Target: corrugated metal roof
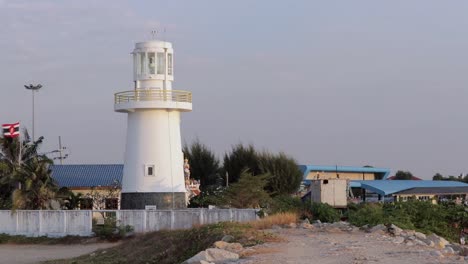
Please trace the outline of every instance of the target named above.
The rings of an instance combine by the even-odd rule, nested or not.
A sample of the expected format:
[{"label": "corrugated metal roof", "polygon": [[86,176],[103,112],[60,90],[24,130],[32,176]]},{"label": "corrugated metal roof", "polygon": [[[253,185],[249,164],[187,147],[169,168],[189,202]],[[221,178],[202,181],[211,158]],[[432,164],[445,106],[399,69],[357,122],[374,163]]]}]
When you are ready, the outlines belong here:
[{"label": "corrugated metal roof", "polygon": [[376,180],[372,181],[371,180],[367,181],[351,181],[351,187],[358,187],[366,189],[382,195],[387,195],[413,188],[422,187],[459,187],[468,186],[468,184],[462,182],[452,181],[438,181],[422,180],[418,181],[406,180]]},{"label": "corrugated metal roof", "polygon": [[415,194],[468,194],[468,186],[462,186],[458,187],[419,187],[413,188],[396,193],[394,194],[404,194],[408,195]]},{"label": "corrugated metal roof", "polygon": [[117,181],[121,184],[123,173],[123,164],[109,164],[99,165],[83,164],[81,165],[51,165],[52,176],[57,182],[60,187],[101,187],[112,186]]}]

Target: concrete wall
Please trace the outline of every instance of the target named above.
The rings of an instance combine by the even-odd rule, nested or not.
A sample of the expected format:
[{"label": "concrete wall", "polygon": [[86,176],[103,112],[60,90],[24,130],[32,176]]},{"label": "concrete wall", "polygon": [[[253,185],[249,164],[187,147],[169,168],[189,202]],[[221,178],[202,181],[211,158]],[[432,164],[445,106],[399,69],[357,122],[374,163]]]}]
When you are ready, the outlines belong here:
[{"label": "concrete wall", "polygon": [[188,209],[186,210],[111,210],[99,211],[77,210],[18,210],[15,212],[8,210],[0,210],[0,233],[4,233],[12,235],[39,236],[61,237],[67,235],[92,236],[92,222],[93,216],[99,215],[99,212],[106,212],[115,213],[119,224],[122,225],[130,225],[134,227],[135,232],[143,232],[163,230],[186,229],[193,227],[194,225],[209,224],[227,221],[232,222],[241,222],[257,220],[256,209]]},{"label": "concrete wall", "polygon": [[312,180],[310,188],[311,194],[311,200],[314,202],[326,203],[334,207],[339,208],[343,208],[347,206],[347,192],[346,194],[347,186],[347,180],[339,179],[328,179],[324,180]]},{"label": "concrete wall", "polygon": [[[362,173],[346,172],[342,172],[338,171],[338,174],[340,179],[356,180],[376,180],[376,177],[374,173]],[[326,172],[316,171],[312,171],[307,175],[306,179],[310,180],[319,179],[332,179],[337,178],[337,173],[335,172]]]}]

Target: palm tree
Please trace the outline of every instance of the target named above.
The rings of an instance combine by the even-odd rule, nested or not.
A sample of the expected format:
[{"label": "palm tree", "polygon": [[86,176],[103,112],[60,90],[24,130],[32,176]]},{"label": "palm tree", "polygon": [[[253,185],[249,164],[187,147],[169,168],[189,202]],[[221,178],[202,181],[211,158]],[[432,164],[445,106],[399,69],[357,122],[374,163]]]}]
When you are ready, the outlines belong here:
[{"label": "palm tree", "polygon": [[43,209],[48,208],[49,201],[54,197],[57,190],[57,186],[52,177],[49,167],[53,162],[46,156],[37,152],[43,140],[43,136],[32,142],[27,131],[24,129],[24,140],[22,141],[18,138],[1,138],[0,161],[0,182],[2,185],[4,193],[11,201],[13,209]]}]

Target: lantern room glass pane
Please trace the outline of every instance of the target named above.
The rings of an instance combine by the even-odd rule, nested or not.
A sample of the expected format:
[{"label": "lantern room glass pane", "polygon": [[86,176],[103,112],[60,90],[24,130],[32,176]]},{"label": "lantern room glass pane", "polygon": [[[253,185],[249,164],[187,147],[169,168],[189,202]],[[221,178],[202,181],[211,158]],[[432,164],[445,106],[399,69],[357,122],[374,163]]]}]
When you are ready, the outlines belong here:
[{"label": "lantern room glass pane", "polygon": [[165,54],[163,53],[157,53],[157,74],[165,74],[166,63],[165,62]]},{"label": "lantern room glass pane", "polygon": [[145,65],[146,57],[146,53],[142,52],[144,53],[139,53],[140,57],[140,74],[146,74],[147,70],[146,72]]},{"label": "lantern room glass pane", "polygon": [[155,61],[155,53],[153,52],[149,52],[148,55],[148,64],[149,74],[155,74],[155,70],[156,66]]},{"label": "lantern room glass pane", "polygon": [[172,54],[170,53],[168,53],[168,75],[172,75],[173,73],[173,61]]}]

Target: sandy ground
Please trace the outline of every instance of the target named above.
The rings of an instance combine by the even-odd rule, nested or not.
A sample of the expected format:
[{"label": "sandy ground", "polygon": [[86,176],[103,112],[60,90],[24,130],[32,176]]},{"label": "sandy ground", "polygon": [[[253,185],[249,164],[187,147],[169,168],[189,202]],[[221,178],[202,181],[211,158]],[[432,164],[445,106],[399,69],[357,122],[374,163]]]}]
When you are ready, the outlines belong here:
[{"label": "sandy ground", "polygon": [[71,258],[90,253],[98,249],[108,248],[117,245],[116,243],[95,243],[91,244],[59,245],[14,245],[10,244],[4,245],[0,245],[0,263],[5,264],[23,264],[38,263],[42,261],[56,259]]},{"label": "sandy ground", "polygon": [[392,242],[393,238],[386,235],[366,233],[362,231],[348,232],[339,230],[329,231],[309,230],[298,228],[286,229],[274,230],[273,232],[284,238],[286,242],[272,243],[268,243],[253,247],[253,255],[240,260],[236,263],[243,264],[291,263],[298,264],[304,263],[331,264],[389,264],[402,263],[419,264],[442,263],[466,263],[463,257],[454,255],[446,254],[443,256],[435,256],[437,249],[426,246],[408,246],[404,244],[396,244]]}]

